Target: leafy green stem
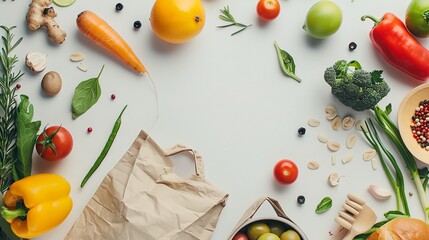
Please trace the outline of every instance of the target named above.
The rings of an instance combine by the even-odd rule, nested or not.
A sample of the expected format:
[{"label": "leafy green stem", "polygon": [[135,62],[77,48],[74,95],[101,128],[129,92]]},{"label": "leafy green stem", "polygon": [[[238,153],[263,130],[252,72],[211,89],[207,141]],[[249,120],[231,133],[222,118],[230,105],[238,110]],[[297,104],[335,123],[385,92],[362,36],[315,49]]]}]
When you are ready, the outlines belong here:
[{"label": "leafy green stem", "polygon": [[[404,179],[401,171],[396,161],[391,153],[385,148],[371,119],[367,119],[369,120],[365,123],[368,130],[362,129],[365,137],[370,145],[375,149],[379,158],[384,171],[394,191],[396,198],[397,210],[401,211],[408,215],[410,214],[408,205],[405,193],[404,183]],[[395,176],[394,178],[385,160],[381,151],[387,156],[395,172]]]},{"label": "leafy green stem", "polygon": [[425,220],[428,225],[429,223],[429,203],[426,194],[425,190],[423,187],[423,183],[420,179],[420,176],[418,170],[417,165],[413,156],[406,146],[402,139],[400,135],[399,130],[389,117],[388,115],[392,109],[390,105],[384,110],[376,105],[373,109],[375,116],[377,122],[396,147],[402,157],[402,159],[406,166],[414,182],[419,197],[420,203],[423,209],[425,216]]}]

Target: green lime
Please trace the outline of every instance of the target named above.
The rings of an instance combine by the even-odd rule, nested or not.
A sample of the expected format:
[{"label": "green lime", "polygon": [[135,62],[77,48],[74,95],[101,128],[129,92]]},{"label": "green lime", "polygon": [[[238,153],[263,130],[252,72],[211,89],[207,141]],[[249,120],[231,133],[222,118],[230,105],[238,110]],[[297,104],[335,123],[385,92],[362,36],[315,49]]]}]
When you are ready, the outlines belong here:
[{"label": "green lime", "polygon": [[66,7],[71,5],[77,0],[53,0],[53,4],[54,3],[59,6],[62,7]]}]

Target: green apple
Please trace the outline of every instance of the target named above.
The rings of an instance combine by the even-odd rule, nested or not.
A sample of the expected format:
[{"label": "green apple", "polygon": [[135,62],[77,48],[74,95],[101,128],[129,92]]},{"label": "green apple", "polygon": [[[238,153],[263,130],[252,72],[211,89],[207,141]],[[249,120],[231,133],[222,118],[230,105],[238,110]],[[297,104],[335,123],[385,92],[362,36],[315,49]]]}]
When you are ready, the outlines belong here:
[{"label": "green apple", "polygon": [[260,236],[257,240],[281,240],[276,234],[272,233],[264,233],[264,234]]},{"label": "green apple", "polygon": [[269,223],[268,224],[270,228],[270,232],[275,234],[280,237],[281,234],[287,230],[286,227],[285,223],[283,223],[279,221],[273,221]]},{"label": "green apple", "polygon": [[280,239],[281,240],[301,240],[301,239],[299,235],[296,231],[292,230],[289,230],[285,231],[285,232],[281,234]]},{"label": "green apple", "polygon": [[247,230],[247,234],[250,240],[256,240],[262,235],[265,233],[270,233],[270,229],[268,225],[266,223],[260,222],[255,222],[250,224]]}]

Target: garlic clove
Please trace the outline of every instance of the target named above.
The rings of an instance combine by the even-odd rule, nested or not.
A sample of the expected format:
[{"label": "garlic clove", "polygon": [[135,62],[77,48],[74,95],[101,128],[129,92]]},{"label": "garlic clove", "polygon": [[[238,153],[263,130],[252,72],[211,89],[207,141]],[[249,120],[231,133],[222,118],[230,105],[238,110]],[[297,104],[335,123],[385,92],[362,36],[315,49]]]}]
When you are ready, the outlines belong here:
[{"label": "garlic clove", "polygon": [[392,193],[390,191],[383,188],[379,187],[375,185],[370,185],[368,189],[375,198],[381,200],[385,200],[391,197]]},{"label": "garlic clove", "polygon": [[311,160],[313,161],[308,162],[307,167],[309,167],[307,168],[311,170],[315,170],[319,169],[320,165],[317,161]]},{"label": "garlic clove", "polygon": [[47,64],[47,55],[41,53],[35,52],[31,52],[26,55],[26,60],[25,58],[26,65],[30,70],[39,73],[37,72],[41,72],[46,68]]},{"label": "garlic clove", "polygon": [[334,186],[333,187],[338,185],[341,177],[338,173],[334,172],[335,173],[331,173],[328,177],[328,182],[330,186]]},{"label": "garlic clove", "polygon": [[85,58],[85,54],[81,52],[73,52],[70,56],[70,60],[73,62],[80,62],[84,60]]}]

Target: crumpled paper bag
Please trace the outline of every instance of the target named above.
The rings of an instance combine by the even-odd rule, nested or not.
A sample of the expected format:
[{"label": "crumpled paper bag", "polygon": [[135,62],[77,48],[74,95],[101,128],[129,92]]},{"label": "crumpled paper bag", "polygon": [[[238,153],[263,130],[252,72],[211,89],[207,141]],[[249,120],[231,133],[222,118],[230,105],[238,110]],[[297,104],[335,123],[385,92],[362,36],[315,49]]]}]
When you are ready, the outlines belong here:
[{"label": "crumpled paper bag", "polygon": [[[163,150],[142,130],[127,152],[113,169],[107,175],[67,235],[66,240],[126,239],[151,240],[199,240],[210,239],[215,228],[220,214],[226,203],[228,194],[218,189],[205,180],[204,173],[203,160],[197,152],[182,145],[178,145],[166,151]],[[175,174],[172,169],[174,163],[170,160],[169,156],[183,152],[187,152],[193,154],[195,161],[195,170],[196,174],[189,177],[181,177]]]}]

